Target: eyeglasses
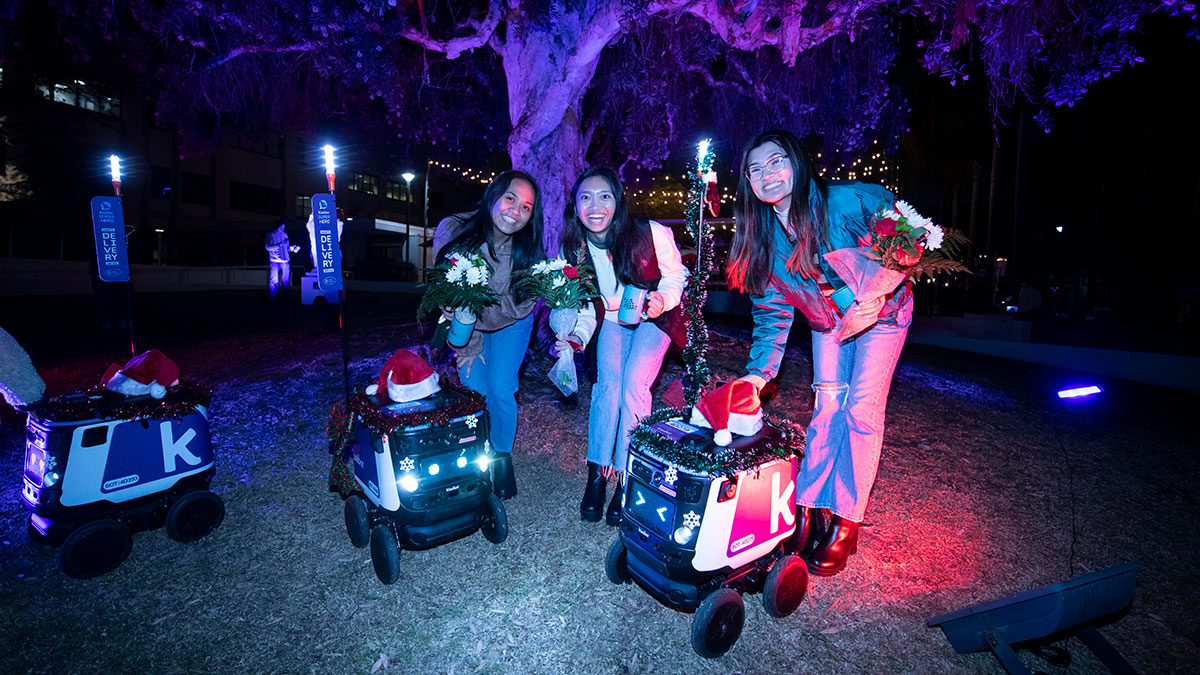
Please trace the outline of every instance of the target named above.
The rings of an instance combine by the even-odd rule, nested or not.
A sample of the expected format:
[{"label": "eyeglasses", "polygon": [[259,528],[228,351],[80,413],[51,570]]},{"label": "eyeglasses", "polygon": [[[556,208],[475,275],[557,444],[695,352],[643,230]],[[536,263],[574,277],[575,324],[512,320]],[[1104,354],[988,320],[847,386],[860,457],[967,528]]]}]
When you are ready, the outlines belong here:
[{"label": "eyeglasses", "polygon": [[779,171],[789,164],[787,155],[776,155],[770,159],[763,165],[751,165],[743,174],[751,181],[757,181],[762,179],[765,175],[772,174]]}]

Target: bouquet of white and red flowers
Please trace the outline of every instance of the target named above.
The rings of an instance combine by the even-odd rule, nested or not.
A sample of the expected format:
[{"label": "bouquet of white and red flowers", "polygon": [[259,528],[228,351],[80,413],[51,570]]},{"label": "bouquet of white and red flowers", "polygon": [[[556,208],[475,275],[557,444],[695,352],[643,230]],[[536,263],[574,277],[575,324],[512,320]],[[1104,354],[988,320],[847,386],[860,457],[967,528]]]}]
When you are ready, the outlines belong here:
[{"label": "bouquet of white and red flowers", "polygon": [[908,278],[918,279],[922,276],[931,276],[943,272],[967,271],[963,265],[950,257],[966,240],[962,235],[952,230],[946,230],[920,214],[905,201],[897,200],[892,208],[882,209],[873,219],[870,230],[872,238],[871,252],[885,269],[904,272]]},{"label": "bouquet of white and red flowers", "polygon": [[[837,249],[823,256],[852,292],[854,301],[864,304],[893,292],[907,279],[947,272],[967,271],[966,267],[949,256],[966,240],[960,233],[942,228],[920,214],[906,202],[898,200],[889,208],[881,208],[870,222],[871,247]],[[844,315],[837,336],[842,340],[858,334],[876,323],[879,317],[861,317],[841,307]]]},{"label": "bouquet of white and red flowers", "polygon": [[[585,301],[597,295],[594,270],[585,263],[573,266],[561,257],[550,260],[538,262],[526,271],[517,273],[514,288],[527,294],[541,297],[551,309],[549,320],[551,328],[557,336],[571,333],[576,326],[579,309]],[[567,352],[559,354],[549,373],[550,378],[563,394],[568,396],[578,390],[577,377],[572,354]]]},{"label": "bouquet of white and red flowers", "polygon": [[465,346],[473,331],[477,316],[483,308],[498,303],[499,297],[488,285],[490,270],[486,262],[479,253],[468,253],[455,252],[446,255],[448,262],[427,269],[428,285],[417,311],[418,319],[422,319],[430,311],[445,307],[456,309],[447,339],[451,346],[460,348]]}]

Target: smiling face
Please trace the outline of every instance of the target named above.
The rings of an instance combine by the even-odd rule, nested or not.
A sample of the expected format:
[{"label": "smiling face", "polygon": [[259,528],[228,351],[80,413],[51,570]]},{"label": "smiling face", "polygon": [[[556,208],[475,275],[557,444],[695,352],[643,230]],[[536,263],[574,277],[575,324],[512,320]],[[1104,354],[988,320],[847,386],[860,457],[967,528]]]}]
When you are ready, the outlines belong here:
[{"label": "smiling face", "polygon": [[612,221],[617,205],[617,200],[613,187],[604,177],[597,175],[586,178],[580,185],[576,195],[575,206],[577,215],[588,231],[594,235],[600,235],[606,232]]},{"label": "smiling face", "polygon": [[511,236],[522,229],[529,221],[533,213],[535,194],[533,186],[527,181],[521,178],[514,178],[499,199],[492,205],[491,214],[493,225],[498,232]]},{"label": "smiling face", "polygon": [[773,205],[781,203],[790,198],[794,185],[793,169],[791,160],[781,146],[772,141],[768,141],[749,151],[745,169],[753,193],[761,201]]}]

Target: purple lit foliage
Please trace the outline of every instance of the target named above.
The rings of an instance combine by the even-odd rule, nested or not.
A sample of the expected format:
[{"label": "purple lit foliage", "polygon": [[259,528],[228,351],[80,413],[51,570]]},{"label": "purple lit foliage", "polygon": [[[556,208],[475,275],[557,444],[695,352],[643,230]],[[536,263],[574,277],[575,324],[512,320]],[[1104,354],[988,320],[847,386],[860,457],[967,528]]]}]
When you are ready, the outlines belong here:
[{"label": "purple lit foliage", "polygon": [[929,27],[930,33],[918,46],[923,49],[923,64],[930,73],[949,78],[951,84],[968,79],[969,62],[978,62],[986,76],[993,113],[998,117],[1003,109],[1025,99],[1040,109],[1034,119],[1047,133],[1053,126],[1052,107],[1071,106],[1082,98],[1092,84],[1142,60],[1134,48],[1144,19],[1155,14],[1169,15],[1189,24],[1191,35],[1196,36],[1197,4],[1175,0],[1058,0],[977,2],[970,0],[915,2],[903,10],[917,17]]},{"label": "purple lit foliage", "polygon": [[897,24],[908,14],[921,35],[925,68],[956,83],[982,64],[995,111],[1023,97],[1050,106],[1074,103],[1094,81],[1138,60],[1132,46],[1143,17],[1155,13],[1180,15],[1195,23],[1195,4],[1171,1],[991,0],[813,3],[799,0],[479,0],[469,3],[398,0],[244,0],[232,12],[226,2],[135,0],[117,5],[69,0],[50,0],[65,42],[82,61],[108,44],[141,78],[161,124],[180,128],[191,151],[217,144],[230,133],[249,138],[293,131],[308,133],[345,121],[346,133],[359,146],[380,146],[399,137],[473,164],[503,143],[514,166],[532,171],[544,188],[550,248],[555,247],[566,190],[590,157],[643,173],[662,165],[676,148],[693,147],[695,127],[710,127],[723,157],[750,132],[769,125],[820,133],[827,151],[854,157],[876,138],[893,145],[904,122],[904,103],[887,77],[896,53]]}]

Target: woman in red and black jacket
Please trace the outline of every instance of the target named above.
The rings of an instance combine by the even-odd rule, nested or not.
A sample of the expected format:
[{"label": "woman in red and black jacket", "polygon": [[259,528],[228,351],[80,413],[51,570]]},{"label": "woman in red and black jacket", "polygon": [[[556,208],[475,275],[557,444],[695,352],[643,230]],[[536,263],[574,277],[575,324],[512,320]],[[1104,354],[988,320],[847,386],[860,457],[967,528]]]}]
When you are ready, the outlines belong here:
[{"label": "woman in red and black jacket", "polygon": [[[565,223],[563,249],[567,261],[578,264],[580,254],[595,268],[600,298],[580,311],[577,326],[570,335],[558,335],[558,349],[580,349],[595,337],[598,378],[593,388],[589,418],[588,480],[580,507],[582,520],[598,522],[606,493],[607,474],[616,471],[620,477],[627,468],[629,432],[651,409],[650,387],[658,373],[671,340],[682,346],[686,343],[684,318],[679,306],[688,277],[671,231],[659,223],[630,216],[622,184],[616,172],[604,166],[587,169],[575,182]],[[626,323],[618,322],[618,311],[627,286],[642,290],[629,295],[643,296],[641,319]],[[608,525],[618,524],[624,493],[618,488],[606,512]]]}]

